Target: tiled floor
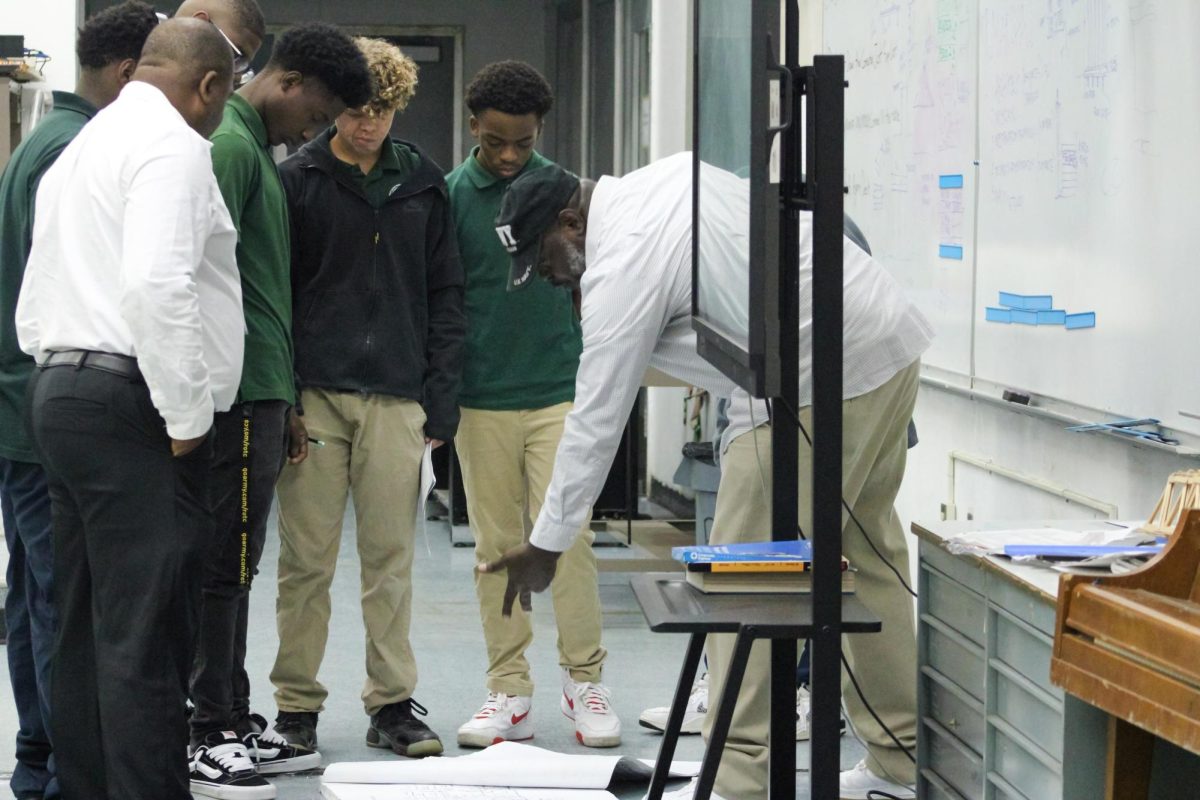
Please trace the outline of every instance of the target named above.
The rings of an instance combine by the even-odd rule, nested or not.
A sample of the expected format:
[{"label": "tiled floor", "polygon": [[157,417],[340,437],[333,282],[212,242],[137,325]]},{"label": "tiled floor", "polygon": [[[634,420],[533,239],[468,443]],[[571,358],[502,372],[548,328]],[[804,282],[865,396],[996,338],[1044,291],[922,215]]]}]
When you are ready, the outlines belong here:
[{"label": "tiled floor", "polygon": [[[485,659],[472,580],[473,550],[450,545],[450,532],[444,523],[429,523],[425,535],[418,534],[412,636],[421,676],[415,698],[429,709],[428,723],[444,739],[447,757],[466,754],[455,745],[455,732],[484,699]],[[621,754],[653,759],[661,737],[637,726],[637,716],[644,707],[668,703],[686,643],[682,636],[650,634],[629,588],[627,573],[604,571],[600,577],[608,660],[604,676],[624,725]],[[367,748],[364,743],[367,721],[359,697],[364,678],[364,640],[358,604],[357,556],[354,546],[353,516],[348,513],[333,591],[335,599],[328,648],[320,676],[330,695],[319,721],[320,748],[326,763],[394,758],[389,752]],[[575,742],[571,723],[558,712],[559,678],[552,611],[540,596],[534,596],[535,641],[528,655],[537,684],[533,712],[537,725],[534,745],[564,753],[595,753]],[[273,523],[252,599],[248,669],[254,682],[254,709],[272,719],[275,712],[268,676],[278,644],[273,616],[277,539]],[[13,767],[12,744],[17,726],[6,675],[0,686],[0,775],[7,775]],[[316,800],[320,795],[318,775],[302,775],[274,779],[280,800]],[[798,798],[808,799],[807,779],[808,745],[798,745]],[[683,739],[676,758],[697,760],[702,756],[699,736]],[[863,755],[860,745],[847,736],[842,747],[843,767],[851,765]],[[645,786],[622,786],[615,791],[620,798],[641,798]],[[601,558],[617,558],[631,554],[618,548],[596,548]]]}]

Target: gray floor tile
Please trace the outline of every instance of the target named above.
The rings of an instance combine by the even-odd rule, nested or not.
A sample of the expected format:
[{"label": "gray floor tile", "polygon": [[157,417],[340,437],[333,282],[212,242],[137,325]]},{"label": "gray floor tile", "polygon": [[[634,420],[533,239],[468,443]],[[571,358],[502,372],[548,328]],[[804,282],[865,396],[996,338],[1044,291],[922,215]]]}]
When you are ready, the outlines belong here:
[{"label": "gray floor tile", "polygon": [[[429,709],[428,723],[444,739],[447,757],[466,754],[455,745],[455,732],[484,699],[485,660],[472,575],[474,560],[472,549],[451,547],[451,534],[445,523],[430,523],[418,537],[414,576],[413,644],[421,673],[415,698]],[[624,725],[621,754],[654,758],[661,737],[637,726],[637,717],[644,707],[668,703],[686,643],[682,636],[650,634],[627,585],[628,574],[601,572],[601,592],[608,659],[604,676]],[[326,763],[394,758],[391,754],[364,746],[367,719],[359,698],[365,677],[364,656],[365,645],[359,608],[358,558],[354,545],[354,518],[348,513],[333,591],[334,600],[328,645],[319,678],[330,692],[319,723],[320,748]],[[572,725],[557,709],[560,685],[552,610],[542,596],[534,596],[535,641],[529,653],[536,687],[533,711],[537,733],[532,743],[544,748],[568,753],[596,753],[575,742]],[[271,719],[276,713],[268,677],[278,645],[273,610],[278,541],[273,520],[267,546],[252,596],[248,667],[253,683],[253,709]],[[7,678],[0,685],[0,777],[12,771],[12,744],[17,727]],[[274,779],[280,800],[315,800],[320,797],[318,776],[304,775]],[[682,739],[677,758],[698,760],[702,754],[699,736]],[[842,746],[842,766],[851,766],[864,752],[858,743],[847,737]],[[645,787],[620,787],[619,798],[641,798]],[[809,798],[806,771],[799,772],[797,798]],[[800,744],[796,760],[805,768],[808,760],[808,744]]]}]

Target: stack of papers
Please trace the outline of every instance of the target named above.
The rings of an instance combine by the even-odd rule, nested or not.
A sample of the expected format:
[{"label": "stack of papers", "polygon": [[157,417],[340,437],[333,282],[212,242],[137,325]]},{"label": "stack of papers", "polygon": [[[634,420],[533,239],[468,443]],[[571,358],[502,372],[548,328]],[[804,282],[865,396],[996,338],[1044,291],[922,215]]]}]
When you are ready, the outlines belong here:
[{"label": "stack of papers", "polygon": [[[328,800],[617,800],[606,788],[615,781],[650,780],[654,762],[618,756],[570,755],[512,742],[503,742],[468,756],[414,760],[334,763],[326,769],[322,778],[322,796]],[[699,762],[674,762],[670,777],[689,778],[699,774]]]},{"label": "stack of papers", "polygon": [[1010,545],[1131,546],[1155,543],[1154,537],[1136,529],[1137,523],[1122,523],[1098,521],[1095,527],[1083,530],[1068,530],[1049,527],[1018,529],[978,531],[946,538],[945,543],[950,553],[982,556],[989,555],[1004,555],[1005,547]]},{"label": "stack of papers", "polygon": [[1065,530],[1052,527],[973,532],[945,539],[951,553],[984,556],[1006,556],[1019,563],[1050,568],[1066,572],[1085,572],[1118,573],[1141,567],[1147,559],[1161,552],[1163,545],[1152,535],[1138,530],[1138,523],[1099,522],[1095,528],[1083,530]]}]

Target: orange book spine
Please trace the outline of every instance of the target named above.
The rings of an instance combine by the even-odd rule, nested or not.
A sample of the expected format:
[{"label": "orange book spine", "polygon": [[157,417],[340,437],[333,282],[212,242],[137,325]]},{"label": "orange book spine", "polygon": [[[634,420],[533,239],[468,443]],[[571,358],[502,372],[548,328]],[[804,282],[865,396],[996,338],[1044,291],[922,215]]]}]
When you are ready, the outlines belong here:
[{"label": "orange book spine", "polygon": [[710,568],[706,571],[714,572],[761,573],[766,572],[797,573],[811,571],[811,563],[802,561],[759,562],[747,561],[740,562],[711,562],[705,565]]}]

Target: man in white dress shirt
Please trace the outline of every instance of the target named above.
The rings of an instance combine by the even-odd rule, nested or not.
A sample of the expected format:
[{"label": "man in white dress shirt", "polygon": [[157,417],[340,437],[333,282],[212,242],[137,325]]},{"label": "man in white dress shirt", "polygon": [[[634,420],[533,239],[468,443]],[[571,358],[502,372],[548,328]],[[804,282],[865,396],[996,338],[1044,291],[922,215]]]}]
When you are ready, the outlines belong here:
[{"label": "man in white dress shirt", "polygon": [[59,779],[66,798],[188,800],[185,701],[199,605],[200,558],[212,532],[206,491],[211,448],[205,446],[214,412],[230,407],[242,367],[244,321],[235,252],[236,234],[213,175],[207,137],[217,127],[232,89],[233,61],[226,39],[206,20],[164,21],[147,38],[137,70],[119,97],[88,124],[44,176],[37,196],[33,241],[15,316],[20,346],[40,364],[30,384],[32,431],[47,472],[55,540],[55,582],[60,613],[60,639],[54,661],[51,712]]},{"label": "man in white dress shirt", "polygon": [[[724,437],[723,470],[711,540],[715,544],[769,538],[770,437],[754,426],[767,420],[761,401],[753,412],[748,396],[697,354],[691,323],[692,261],[692,155],[682,152],[624,176],[584,184],[548,228],[522,229],[524,219],[546,219],[543,209],[527,207],[543,194],[521,182],[554,180],[552,176],[523,176],[512,184],[499,218],[522,236],[512,248],[514,280],[531,267],[553,282],[581,288],[583,351],[577,376],[575,407],[567,417],[549,490],[528,543],[481,569],[509,571],[506,607],[524,590],[542,591],[552,576],[558,554],[569,546],[600,490],[646,367],[650,365],[719,396],[731,396],[730,425]],[[880,264],[844,236],[844,495],[871,542],[851,523],[843,532],[843,554],[857,567],[856,594],[884,623],[882,634],[846,638],[847,657],[871,705],[906,748],[915,752],[915,638],[911,599],[892,571],[908,573],[907,544],[893,504],[904,470],[908,425],[916,395],[919,357],[933,336],[927,321]],[[765,645],[755,645],[717,777],[715,798],[766,800],[770,653]],[[842,798],[866,798],[870,790],[883,789],[898,797],[913,797],[914,765],[871,716],[852,688],[844,693],[852,721],[869,748],[867,760],[842,774]],[[719,303],[739,304],[736,282],[747,280],[746,266],[735,242],[748,230],[748,184],[735,175],[704,164],[700,173],[707,197],[721,198],[719,210],[702,218],[704,240],[713,242],[729,272]],[[800,420],[811,430],[811,214],[800,220]],[[708,647],[711,687],[719,693],[732,649],[732,636],[712,636]],[[811,528],[811,451],[802,445],[798,467],[800,526]],[[691,798],[691,785],[671,796]]]}]

